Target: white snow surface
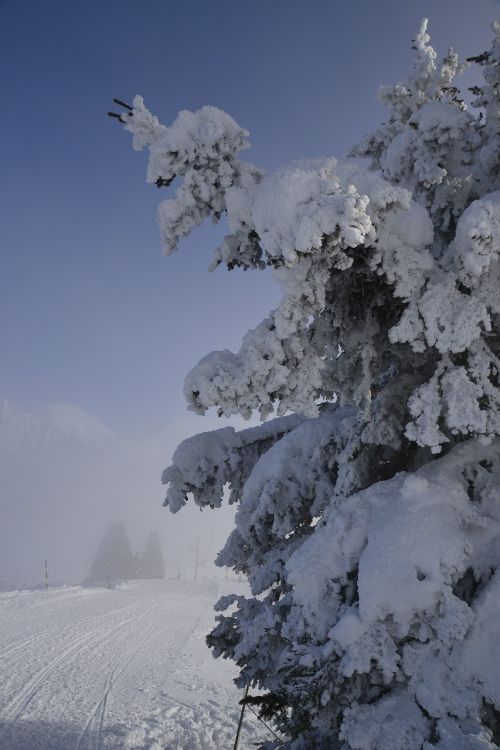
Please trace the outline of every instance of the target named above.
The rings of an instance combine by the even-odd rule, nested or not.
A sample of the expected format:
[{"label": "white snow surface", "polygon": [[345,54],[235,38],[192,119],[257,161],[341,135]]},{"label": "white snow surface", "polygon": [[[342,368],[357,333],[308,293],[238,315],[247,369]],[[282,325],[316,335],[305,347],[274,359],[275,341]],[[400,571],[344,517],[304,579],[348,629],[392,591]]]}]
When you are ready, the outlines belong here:
[{"label": "white snow surface", "polygon": [[[213,602],[228,586],[232,590],[242,584],[205,581],[144,581],[122,584],[115,589],[67,587],[45,591],[25,591],[0,594],[0,745],[3,750],[97,750],[109,748],[180,750],[213,750],[232,746],[240,713],[238,702],[243,696],[232,682],[237,670],[231,663],[213,659],[203,640],[213,624]],[[257,740],[271,739],[272,735],[247,711],[239,747],[249,750]]]}]

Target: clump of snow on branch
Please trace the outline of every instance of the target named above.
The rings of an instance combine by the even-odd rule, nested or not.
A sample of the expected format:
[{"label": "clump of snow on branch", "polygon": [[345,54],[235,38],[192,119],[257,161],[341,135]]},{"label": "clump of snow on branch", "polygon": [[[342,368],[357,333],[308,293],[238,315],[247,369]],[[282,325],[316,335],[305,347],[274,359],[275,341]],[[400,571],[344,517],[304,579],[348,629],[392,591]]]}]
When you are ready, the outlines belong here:
[{"label": "clump of snow on branch", "polygon": [[175,198],[163,202],[159,209],[159,220],[161,236],[167,255],[176,249],[179,239],[188,234],[207,217],[217,220],[225,210],[225,192],[233,183],[247,185],[259,179],[259,170],[236,160],[236,154],[248,146],[246,139],[248,132],[239,127],[230,116],[213,107],[206,106],[195,113],[183,110],[170,127],[163,126],[146,108],[141,97],[136,95],[133,102],[133,117],[127,119],[125,126],[133,135],[133,145],[136,151],[148,146],[150,153],[147,175],[148,182],[167,186],[178,176],[184,178]]},{"label": "clump of snow on branch", "polygon": [[238,433],[231,427],[199,434],[183,441],[174,453],[172,466],[163,471],[162,482],[169,485],[168,496],[165,503],[175,513],[187,502],[188,496],[192,495],[198,507],[221,507],[225,485],[230,485],[231,491],[229,498],[230,503],[235,501],[249,474],[262,453],[301,423],[304,418],[299,415],[290,415],[266,423],[260,427],[252,428]]}]

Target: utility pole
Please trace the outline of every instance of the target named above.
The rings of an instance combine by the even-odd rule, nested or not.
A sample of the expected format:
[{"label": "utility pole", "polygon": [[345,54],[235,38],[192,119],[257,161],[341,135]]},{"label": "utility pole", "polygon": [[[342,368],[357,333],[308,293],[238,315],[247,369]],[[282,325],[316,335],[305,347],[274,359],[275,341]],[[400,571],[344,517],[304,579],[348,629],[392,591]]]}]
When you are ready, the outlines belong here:
[{"label": "utility pole", "polygon": [[110,558],[106,557],[106,569],[107,581],[108,589],[111,589],[110,582],[110,566],[109,559]]},{"label": "utility pole", "polygon": [[199,552],[199,539],[198,537],[196,541],[195,554],[195,561],[194,578],[195,582],[197,580],[198,574]]},{"label": "utility pole", "polygon": [[47,560],[45,560],[44,563],[45,569],[45,573],[46,589],[48,590],[49,587],[48,582],[48,569]]},{"label": "utility pole", "polygon": [[196,544],[194,545],[189,545],[188,550],[193,552],[195,553],[194,576],[193,580],[196,581],[198,576],[199,554],[199,538],[196,539]]}]

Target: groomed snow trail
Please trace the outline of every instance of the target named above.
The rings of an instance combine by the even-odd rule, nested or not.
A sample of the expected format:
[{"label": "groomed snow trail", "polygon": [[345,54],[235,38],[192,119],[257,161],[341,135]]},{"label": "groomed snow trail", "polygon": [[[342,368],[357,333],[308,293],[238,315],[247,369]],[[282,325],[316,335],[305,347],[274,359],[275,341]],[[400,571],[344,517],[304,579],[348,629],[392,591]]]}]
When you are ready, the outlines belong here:
[{"label": "groomed snow trail", "polygon": [[[243,694],[231,683],[235,673],[230,664],[213,659],[203,640],[213,624],[213,604],[222,591],[216,582],[142,581],[122,585],[114,590],[73,587],[37,592],[18,592],[0,595],[0,750],[104,750],[108,748],[171,750],[219,750],[232,747],[240,710],[238,703]],[[244,726],[241,746],[242,750],[250,749],[258,739],[270,739],[271,735],[249,714]]]}]

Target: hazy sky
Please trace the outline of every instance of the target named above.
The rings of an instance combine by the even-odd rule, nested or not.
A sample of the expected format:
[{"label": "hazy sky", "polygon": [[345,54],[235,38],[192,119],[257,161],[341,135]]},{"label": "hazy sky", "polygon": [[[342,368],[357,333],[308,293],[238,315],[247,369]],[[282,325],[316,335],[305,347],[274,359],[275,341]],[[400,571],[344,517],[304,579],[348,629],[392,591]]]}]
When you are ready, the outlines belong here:
[{"label": "hazy sky", "polygon": [[162,258],[155,216],[156,206],[165,193],[145,183],[145,154],[132,152],[129,135],[105,115],[114,96],[130,100],[138,92],[167,125],[180,109],[212,104],[225,109],[250,131],[253,147],[245,157],[269,170],[296,158],[342,154],[384,115],[375,97],[376,86],[403,78],[411,61],[410,42],[421,17],[428,14],[433,41],[442,54],[451,43],[463,57],[482,51],[490,42],[489,25],[500,5],[490,0],[212,0],[0,0],[0,38],[2,110],[0,149],[1,214],[0,335],[0,395],[30,409],[46,402],[71,402],[96,415],[114,430],[141,435],[183,414],[182,384],[185,373],[213,348],[236,348],[244,331],[258,322],[274,304],[278,293],[271,278],[265,274],[205,270],[222,230],[206,225],[171,258]]},{"label": "hazy sky", "polygon": [[497,0],[115,0],[0,0],[0,70],[2,105],[0,148],[0,398],[16,402],[25,410],[36,412],[50,402],[73,404],[98,417],[124,442],[111,455],[67,455],[0,457],[7,469],[0,490],[0,575],[38,575],[45,556],[59,575],[74,578],[87,569],[94,547],[111,517],[122,517],[134,531],[137,545],[152,526],[159,526],[171,563],[191,564],[186,545],[199,533],[205,550],[215,551],[228,531],[230,514],[203,514],[200,524],[194,507],[174,519],[161,510],[160,473],[178,439],[190,433],[213,428],[215,419],[187,418],[182,393],[183,376],[210,350],[237,347],[244,332],[258,323],[276,303],[279,293],[269,273],[207,271],[212,251],[224,233],[224,227],[202,226],[171,258],[162,257],[155,218],[156,206],[166,193],[145,183],[146,154],[132,151],[130,136],[106,116],[114,96],[130,101],[138,92],[167,125],[179,111],[210,104],[223,108],[248,130],[253,148],[244,156],[268,171],[297,158],[334,155],[340,157],[385,115],[375,96],[378,85],[404,79],[412,62],[411,40],[423,16],[429,16],[432,39],[441,56],[452,44],[463,58],[490,47],[490,24],[500,10]]}]

